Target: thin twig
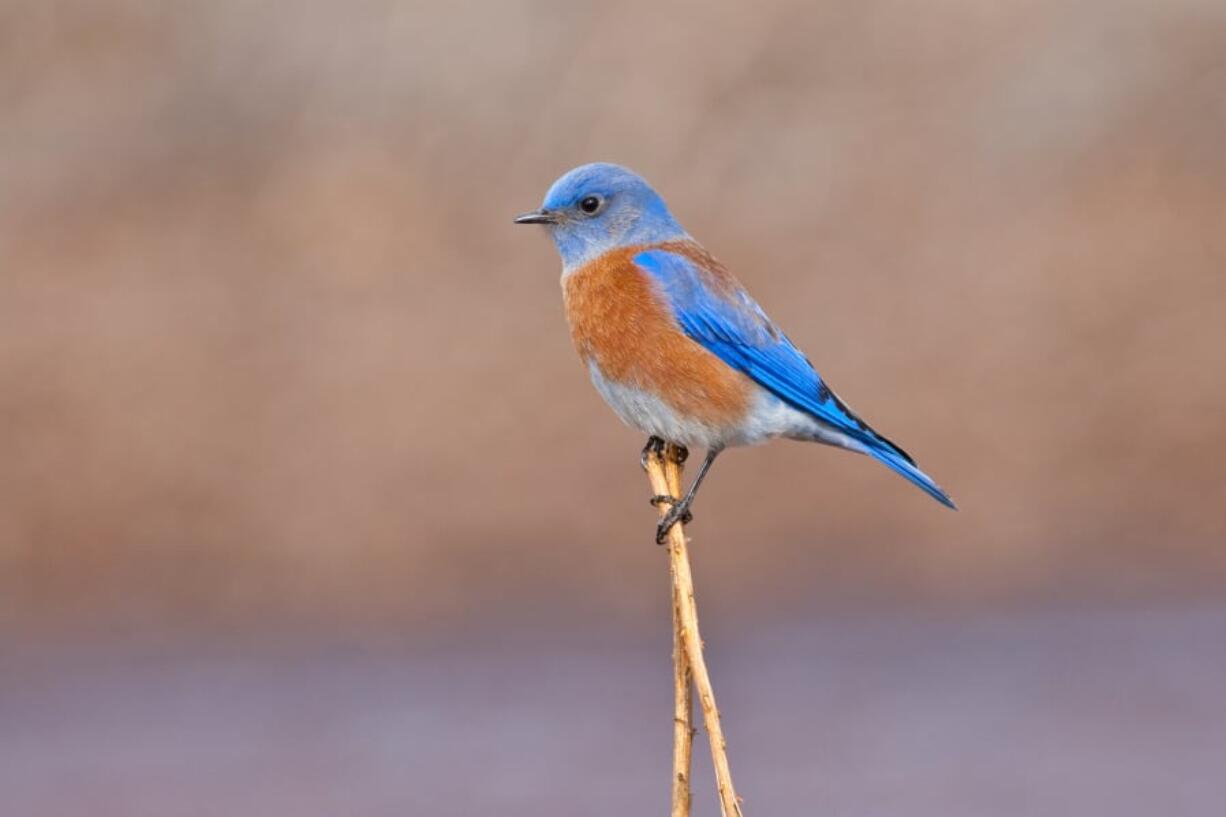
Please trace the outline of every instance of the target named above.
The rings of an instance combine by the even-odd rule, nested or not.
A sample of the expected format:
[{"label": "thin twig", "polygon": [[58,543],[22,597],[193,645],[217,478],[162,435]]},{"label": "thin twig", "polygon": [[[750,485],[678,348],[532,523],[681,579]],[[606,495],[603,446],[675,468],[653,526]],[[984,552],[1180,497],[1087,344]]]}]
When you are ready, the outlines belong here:
[{"label": "thin twig", "polygon": [[[669,531],[670,572],[672,577],[675,605],[680,623],[680,636],[703,712],[704,721],[709,737],[722,814],[726,817],[741,817],[742,813],[732,780],[726,752],[726,743],[721,726],[713,690],[703,654],[703,647],[698,625],[693,583],[683,525],[678,522]],[[663,458],[653,456],[647,458],[647,471],[654,495],[680,495],[680,471],[674,446],[668,445]],[[659,506],[662,516],[669,509],[666,503]]]},{"label": "thin twig", "polygon": [[[675,565],[677,552],[670,544],[670,570],[672,593],[673,652],[674,672],[674,731],[671,817],[690,817],[691,785],[690,778],[694,729],[693,725],[692,676],[685,647],[681,609],[681,596],[679,592]],[[665,470],[670,496],[680,496],[681,486],[680,481],[681,467],[672,460]]]},{"label": "thin twig", "polygon": [[692,724],[692,678],[680,631],[681,621],[677,604],[674,598],[674,631],[673,635],[674,679],[674,690],[675,696],[672,799],[671,817],[690,817],[691,792],[690,776],[694,728]]}]

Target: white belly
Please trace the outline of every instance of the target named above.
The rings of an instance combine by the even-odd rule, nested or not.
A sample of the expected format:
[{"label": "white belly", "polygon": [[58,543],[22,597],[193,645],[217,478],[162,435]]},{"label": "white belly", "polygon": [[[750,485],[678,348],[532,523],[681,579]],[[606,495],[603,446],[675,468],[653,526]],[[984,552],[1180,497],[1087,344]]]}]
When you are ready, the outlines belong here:
[{"label": "white belly", "polygon": [[637,388],[607,380],[593,361],[589,366],[590,376],[595,388],[623,422],[647,434],[689,447],[701,447],[706,448],[722,445],[732,429],[715,427],[680,414],[655,395]]},{"label": "white belly", "polygon": [[865,447],[816,418],[789,405],[764,389],[756,387],[751,409],[738,423],[726,426],[716,426],[680,414],[658,397],[641,389],[606,379],[594,362],[589,364],[590,377],[596,389],[624,423],[647,434],[690,447],[704,448],[759,444],[771,439],[781,437],[818,442],[863,452]]}]

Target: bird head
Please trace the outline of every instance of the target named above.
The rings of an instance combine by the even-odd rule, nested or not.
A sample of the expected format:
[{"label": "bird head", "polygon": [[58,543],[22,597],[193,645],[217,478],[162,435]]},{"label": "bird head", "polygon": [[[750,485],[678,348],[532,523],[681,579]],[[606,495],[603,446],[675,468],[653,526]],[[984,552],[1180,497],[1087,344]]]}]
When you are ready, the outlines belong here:
[{"label": "bird head", "polygon": [[567,271],[574,269],[608,251],[629,246],[673,240],[686,237],[685,231],[673,218],[663,200],[641,177],[623,167],[606,163],[594,163],[575,168],[558,179],[548,191],[540,209],[516,217],[515,224],[543,224],[550,232]]}]

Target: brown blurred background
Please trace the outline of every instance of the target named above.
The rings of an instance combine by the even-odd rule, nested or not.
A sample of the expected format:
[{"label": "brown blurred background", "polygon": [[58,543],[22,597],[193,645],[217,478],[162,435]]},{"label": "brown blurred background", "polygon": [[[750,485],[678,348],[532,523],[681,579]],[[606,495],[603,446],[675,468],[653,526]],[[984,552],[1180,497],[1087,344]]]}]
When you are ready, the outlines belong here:
[{"label": "brown blurred background", "polygon": [[[381,662],[434,669],[395,685],[428,714],[458,706],[446,661],[477,661],[476,701],[497,700],[508,673],[537,690],[554,643],[592,626],[633,655],[668,648],[663,554],[650,543],[654,516],[636,460],[642,440],[605,409],[569,348],[553,248],[539,231],[510,225],[514,213],[535,207],[553,179],[569,167],[595,159],[623,163],[655,183],[681,221],[736,272],[840,392],[876,426],[908,448],[960,503],[950,514],[868,459],[797,443],[731,453],[708,482],[692,528],[700,599],[744,712],[763,690],[740,648],[780,632],[778,654],[759,654],[763,667],[839,642],[930,644],[930,667],[971,660],[969,692],[999,690],[980,666],[937,634],[862,623],[935,616],[956,629],[993,615],[1026,632],[1083,631],[1087,641],[1033,648],[1054,667],[1089,644],[1117,643],[1125,655],[1175,647],[1208,661],[1191,678],[1226,679],[1226,5],[1208,0],[970,3],[573,3],[0,2],[0,636],[10,647],[9,736],[0,758],[28,757],[29,741],[90,746],[64,722],[60,699],[37,698],[50,676],[86,684],[61,693],[88,712],[121,710],[131,692],[183,677],[203,690],[189,698],[202,722],[237,717],[193,668],[220,649],[226,656],[346,645],[379,678]],[[88,791],[107,793],[117,813],[178,813],[137,761],[125,773],[90,766]],[[297,679],[348,701],[352,680],[334,680],[335,660],[252,670],[246,703],[280,696]],[[912,797],[857,801],[855,787],[811,799],[782,778],[741,781],[782,808],[843,796],[846,813],[922,812]],[[453,803],[566,814],[550,774],[517,801],[513,785]],[[1010,797],[934,788],[933,813],[1004,813]],[[59,751],[22,773],[30,812],[63,780]],[[667,706],[667,664],[621,679],[650,712]],[[643,796],[610,806],[662,809],[665,789],[629,770]],[[226,802],[226,814],[304,807],[293,797]],[[1088,701],[1100,678],[1118,679],[1111,656],[1077,679]],[[1226,751],[1224,728],[1187,745],[1201,758]],[[565,729],[554,711],[516,710],[533,729]],[[87,683],[92,662],[118,663],[103,694]],[[344,813],[380,813],[413,801],[333,804]],[[630,731],[619,737],[631,755],[668,735]],[[1070,764],[1120,741],[1095,732]],[[1029,686],[1013,715],[1049,711]],[[101,747],[132,734],[121,719],[97,734]],[[418,722],[396,730],[434,741],[447,731]],[[611,770],[606,757],[569,773],[584,781]],[[850,779],[815,764],[794,779]],[[535,658],[485,648],[508,638]],[[1123,795],[1114,810],[1165,804]],[[157,655],[158,674],[120,657]],[[171,719],[167,744],[195,732]]]}]

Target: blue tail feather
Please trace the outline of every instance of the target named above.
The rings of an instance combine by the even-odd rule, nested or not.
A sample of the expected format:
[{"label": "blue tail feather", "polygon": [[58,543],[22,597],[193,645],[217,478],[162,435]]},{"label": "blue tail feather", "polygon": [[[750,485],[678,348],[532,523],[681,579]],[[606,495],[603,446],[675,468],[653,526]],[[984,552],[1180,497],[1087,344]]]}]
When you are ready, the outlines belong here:
[{"label": "blue tail feather", "polygon": [[950,509],[957,510],[956,505],[946,492],[912,462],[902,456],[893,449],[883,446],[874,445],[868,448],[868,454],[881,462],[914,484],[930,496]]}]

